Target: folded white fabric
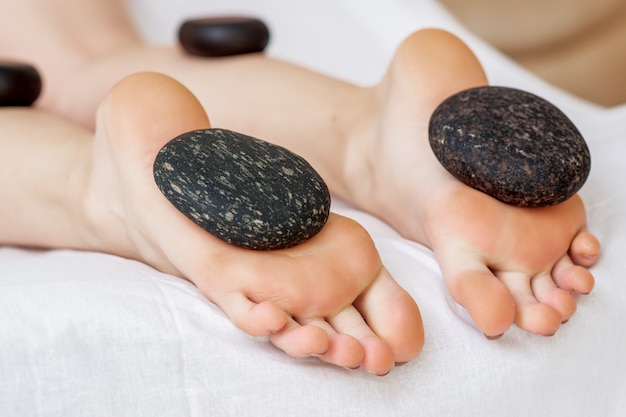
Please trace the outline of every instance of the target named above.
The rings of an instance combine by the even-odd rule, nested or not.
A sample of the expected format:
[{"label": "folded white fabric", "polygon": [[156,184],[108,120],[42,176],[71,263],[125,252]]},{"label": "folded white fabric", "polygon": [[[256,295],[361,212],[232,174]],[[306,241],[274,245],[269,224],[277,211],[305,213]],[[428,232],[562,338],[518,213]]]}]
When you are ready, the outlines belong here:
[{"label": "folded white fabric", "polygon": [[447,27],[467,40],[478,53],[493,83],[527,89],[555,102],[575,121],[589,142],[592,154],[592,173],[582,192],[588,209],[590,228],[604,243],[604,255],[593,271],[598,282],[593,294],[580,298],[577,315],[552,338],[541,338],[513,328],[499,341],[487,341],[449,296],[431,251],[404,239],[379,220],[336,200],[332,209],[359,221],[370,231],[389,271],[416,299],[422,310],[427,338],[422,356],[382,377],[340,369],[309,359],[293,360],[271,346],[265,339],[247,337],[188,282],[156,271],[140,263],[104,254],[69,251],[34,251],[0,247],[0,416],[280,416],[284,415],[313,416],[622,416],[626,405],[626,326],[620,321],[626,314],[626,263],[622,260],[626,245],[626,172],[620,156],[626,154],[626,107],[603,110],[580,101],[531,76],[471,36],[434,1],[380,1],[286,2],[275,0],[244,0],[216,3],[190,0],[155,3],[147,0],[129,0],[129,4],[145,36],[155,41],[168,40],[179,21],[185,16],[226,12],[243,12],[262,17],[271,25],[273,37],[269,53],[357,82],[372,83],[380,76],[399,41],[413,30],[427,26]]}]

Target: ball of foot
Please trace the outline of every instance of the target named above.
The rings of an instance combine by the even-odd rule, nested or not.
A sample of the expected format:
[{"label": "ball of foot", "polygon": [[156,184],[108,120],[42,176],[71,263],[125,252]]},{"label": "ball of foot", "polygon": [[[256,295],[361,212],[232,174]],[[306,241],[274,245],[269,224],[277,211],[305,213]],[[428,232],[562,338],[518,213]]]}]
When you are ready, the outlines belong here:
[{"label": "ball of foot", "polygon": [[263,250],[287,248],[306,241],[319,232],[328,219],[330,207],[330,193],[323,180],[307,161],[285,148],[239,133],[222,129],[210,129],[189,132],[181,135],[168,143],[160,150],[154,164],[154,178],[159,188],[168,200],[191,220],[208,232],[231,244],[248,249]]},{"label": "ball of foot", "polygon": [[526,207],[550,206],[565,201],[576,193],[586,181],[590,168],[590,154],[586,143],[575,125],[554,105],[535,95],[512,88],[488,86],[469,89],[452,96],[439,105],[430,118],[429,137],[431,148],[442,165],[460,181],[505,203]]}]

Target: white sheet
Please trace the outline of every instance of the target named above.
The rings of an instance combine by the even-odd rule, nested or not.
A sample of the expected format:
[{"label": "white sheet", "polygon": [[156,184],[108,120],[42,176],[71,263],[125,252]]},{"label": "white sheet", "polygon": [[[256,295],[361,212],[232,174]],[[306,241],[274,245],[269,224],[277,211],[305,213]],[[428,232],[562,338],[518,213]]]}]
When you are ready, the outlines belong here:
[{"label": "white sheet", "polygon": [[516,86],[539,94],[555,102],[573,119],[588,140],[592,155],[592,173],[581,193],[587,205],[590,228],[603,241],[604,255],[593,271],[598,282],[592,295],[580,298],[578,314],[552,338],[536,337],[513,328],[499,341],[486,341],[448,294],[431,252],[421,246],[403,239],[377,219],[335,200],[333,209],[358,220],[372,233],[385,263],[397,280],[415,297],[423,313],[427,342],[420,357],[382,378],[325,365],[313,359],[292,360],[262,339],[250,338],[238,330],[188,282],[158,272],[142,264],[109,255],[69,251],[33,251],[0,247],[0,416],[277,416],[286,415],[313,416],[623,416],[626,408],[626,325],[626,260],[626,170],[621,158],[626,152],[626,107],[604,110],[578,100],[534,78],[465,32],[438,4],[429,0],[288,2],[277,0],[232,0],[228,2],[128,0],[142,33],[153,42],[171,41],[178,22],[185,16],[241,11],[264,18],[272,29],[271,53],[359,83],[372,83],[380,76],[399,41],[416,28],[427,26],[446,27],[466,39],[479,54],[493,84]]}]

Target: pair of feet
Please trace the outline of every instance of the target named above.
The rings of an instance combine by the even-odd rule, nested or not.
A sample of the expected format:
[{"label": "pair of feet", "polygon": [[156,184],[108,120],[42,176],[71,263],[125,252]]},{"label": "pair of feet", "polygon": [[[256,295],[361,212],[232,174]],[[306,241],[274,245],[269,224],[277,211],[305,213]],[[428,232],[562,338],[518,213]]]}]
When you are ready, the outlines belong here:
[{"label": "pair of feet", "polygon": [[[107,238],[100,244],[101,250],[140,260],[160,270],[190,279],[212,301],[219,305],[236,325],[251,335],[268,336],[274,345],[295,357],[314,355],[327,362],[350,368],[363,367],[374,374],[386,374],[396,363],[411,360],[421,351],[424,340],[420,312],[414,301],[387,273],[368,234],[355,221],[333,214],[320,234],[295,248],[269,252],[255,252],[229,246],[196,226],[167,202],[152,180],[152,164],[159,149],[170,139],[189,130],[207,128],[211,125],[204,109],[192,93],[172,78],[155,73],[139,73],[125,78],[110,91],[99,107],[95,136],[84,174],[85,218]],[[577,196],[560,205],[533,210],[505,205],[456,181],[445,172],[428,149],[427,122],[434,107],[448,96],[462,89],[487,83],[483,71],[471,52],[457,39],[443,31],[427,30],[410,35],[399,47],[384,79],[370,93],[371,102],[354,132],[345,136],[342,177],[331,179],[330,184],[341,184],[340,195],[356,205],[381,217],[407,237],[433,248],[452,297],[469,312],[479,330],[491,339],[503,334],[513,323],[533,333],[551,335],[575,313],[575,294],[588,294],[595,284],[588,269],[599,257],[599,243],[587,232],[584,206]]]}]

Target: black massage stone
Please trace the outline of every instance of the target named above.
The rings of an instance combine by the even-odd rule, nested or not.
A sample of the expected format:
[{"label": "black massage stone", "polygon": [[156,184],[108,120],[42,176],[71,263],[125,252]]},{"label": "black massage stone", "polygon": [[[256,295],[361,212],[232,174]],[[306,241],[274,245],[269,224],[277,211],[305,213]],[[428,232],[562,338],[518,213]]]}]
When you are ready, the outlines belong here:
[{"label": "black massage stone", "polygon": [[554,105],[535,95],[520,90],[504,87],[487,86],[469,89],[453,95],[438,106],[430,118],[429,137],[431,148],[442,165],[453,175],[467,185],[483,192],[505,203],[523,207],[538,207],[554,205],[570,198],[582,187],[590,171],[590,154],[586,143],[574,124]]},{"label": "black massage stone", "polygon": [[42,81],[40,76],[35,68],[27,64],[7,62],[0,62],[0,106],[31,106],[40,95],[42,88]]},{"label": "black massage stone", "polygon": [[330,207],[330,194],[325,182],[306,160],[284,148],[240,133],[222,129],[209,129],[188,132],[173,139],[160,150],[154,164],[154,177],[157,185],[168,200],[180,211],[206,231],[231,244],[248,249],[267,250],[286,248],[305,242],[320,231],[328,219]]},{"label": "black massage stone", "polygon": [[220,57],[252,53],[262,52],[268,44],[270,35],[268,28],[263,21],[255,18],[232,16],[230,17],[215,17],[187,20],[180,27],[178,32],[179,42],[183,48],[188,54],[206,57]]}]

